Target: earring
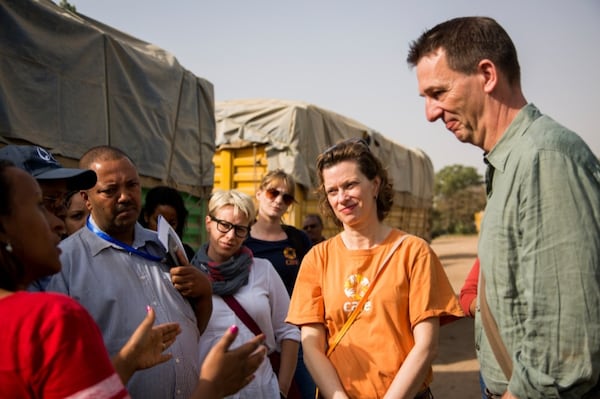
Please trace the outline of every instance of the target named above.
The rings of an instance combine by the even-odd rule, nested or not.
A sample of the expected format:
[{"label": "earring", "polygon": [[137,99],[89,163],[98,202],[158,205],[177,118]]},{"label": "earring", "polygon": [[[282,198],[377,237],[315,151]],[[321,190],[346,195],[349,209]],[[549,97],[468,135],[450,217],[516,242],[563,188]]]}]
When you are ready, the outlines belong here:
[{"label": "earring", "polygon": [[10,242],[9,242],[5,244],[5,250],[10,253],[12,253],[13,249],[13,248]]}]

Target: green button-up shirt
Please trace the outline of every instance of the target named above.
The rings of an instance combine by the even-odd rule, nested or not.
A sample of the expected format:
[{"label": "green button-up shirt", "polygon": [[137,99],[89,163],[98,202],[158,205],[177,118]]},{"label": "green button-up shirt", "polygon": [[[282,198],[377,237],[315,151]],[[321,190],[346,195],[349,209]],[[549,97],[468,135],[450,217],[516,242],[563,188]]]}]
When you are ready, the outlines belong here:
[{"label": "green button-up shirt", "polygon": [[507,381],[497,363],[485,336],[478,313],[476,319],[476,345],[482,373],[487,386],[494,393],[501,394],[507,389],[519,398],[580,398],[598,382],[600,371],[600,164],[586,144],[575,134],[541,113],[532,103],[523,108],[486,158],[493,173],[488,189],[488,201],[482,223],[478,254],[486,281],[486,298],[513,363],[512,377]]}]

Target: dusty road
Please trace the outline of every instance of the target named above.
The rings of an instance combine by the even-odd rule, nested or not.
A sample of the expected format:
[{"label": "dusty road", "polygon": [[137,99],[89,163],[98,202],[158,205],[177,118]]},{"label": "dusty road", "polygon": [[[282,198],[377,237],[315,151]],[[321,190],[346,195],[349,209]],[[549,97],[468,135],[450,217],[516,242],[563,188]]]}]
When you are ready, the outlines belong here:
[{"label": "dusty road", "polygon": [[[436,399],[474,399],[481,398],[479,383],[479,368],[474,349],[473,328],[473,319],[465,318],[442,327],[440,333],[440,353],[433,366],[434,378],[431,388]],[[454,289],[458,293],[476,257],[477,245],[477,236],[444,236],[436,238],[431,245],[439,257]]]}]

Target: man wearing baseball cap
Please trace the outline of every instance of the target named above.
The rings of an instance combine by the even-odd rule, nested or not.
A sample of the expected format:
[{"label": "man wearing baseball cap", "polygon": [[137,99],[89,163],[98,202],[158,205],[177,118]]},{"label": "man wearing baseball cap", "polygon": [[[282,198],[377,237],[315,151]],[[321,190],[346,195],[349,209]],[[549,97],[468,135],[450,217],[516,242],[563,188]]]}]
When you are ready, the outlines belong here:
[{"label": "man wearing baseball cap", "polygon": [[[0,149],[0,159],[9,160],[17,167],[22,169],[32,175],[41,187],[46,214],[50,227],[62,239],[66,233],[64,221],[67,209],[66,200],[70,192],[89,189],[96,184],[97,177],[94,171],[81,169],[63,168],[48,151],[38,146],[26,145],[8,145]],[[34,282],[29,290],[38,291],[43,291],[50,276],[44,279]]]},{"label": "man wearing baseball cap", "polygon": [[39,181],[49,181],[64,180],[69,190],[83,190],[88,189],[94,186],[96,182],[96,175],[94,171],[90,170],[67,168],[62,167],[48,151],[39,146],[25,145],[8,145],[0,148],[0,159],[5,159],[10,161],[33,176]]}]

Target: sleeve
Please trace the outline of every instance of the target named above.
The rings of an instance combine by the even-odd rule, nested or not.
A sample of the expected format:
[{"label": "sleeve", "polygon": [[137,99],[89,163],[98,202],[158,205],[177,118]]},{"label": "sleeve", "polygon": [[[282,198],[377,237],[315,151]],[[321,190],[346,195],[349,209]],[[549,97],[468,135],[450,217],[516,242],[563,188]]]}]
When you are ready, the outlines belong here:
[{"label": "sleeve", "polygon": [[464,316],[457,298],[438,257],[428,244],[419,238],[415,237],[406,241],[412,248],[409,260],[403,260],[409,264],[409,308],[410,320],[412,327],[429,317],[439,317],[441,326]]},{"label": "sleeve", "polygon": [[43,398],[91,397],[100,398],[123,398],[128,397],[126,390],[114,369],[104,345],[100,331],[85,309],[72,300],[65,298],[60,307],[49,310],[49,314],[45,315],[39,333],[43,353],[39,355],[44,357],[41,381],[45,381],[41,390]]},{"label": "sleeve", "polygon": [[459,295],[459,299],[460,305],[463,311],[466,315],[470,317],[475,317],[470,311],[470,307],[473,300],[476,300],[477,296],[478,289],[479,273],[480,268],[479,259],[477,258],[474,263],[462,287]]},{"label": "sleeve", "polygon": [[600,186],[598,175],[594,176],[588,166],[577,164],[572,158],[555,151],[541,151],[531,164],[520,186],[519,217],[519,245],[517,277],[521,282],[518,302],[526,304],[521,326],[524,330],[521,336],[527,338],[517,340],[512,351],[514,366],[508,389],[518,397],[531,397],[533,391],[539,398],[565,396],[580,397],[598,381],[600,370],[600,270]]}]

